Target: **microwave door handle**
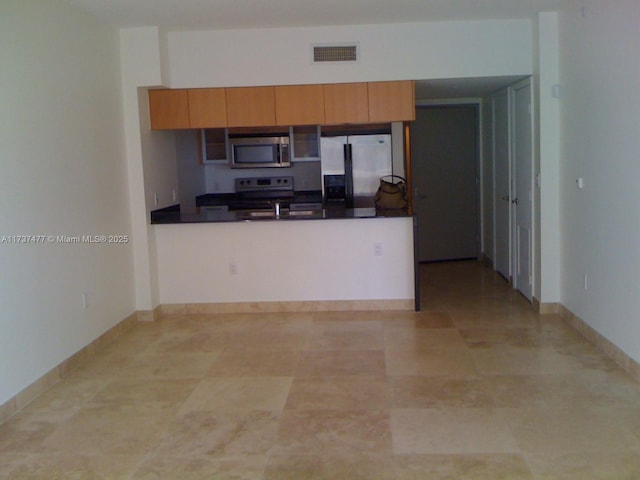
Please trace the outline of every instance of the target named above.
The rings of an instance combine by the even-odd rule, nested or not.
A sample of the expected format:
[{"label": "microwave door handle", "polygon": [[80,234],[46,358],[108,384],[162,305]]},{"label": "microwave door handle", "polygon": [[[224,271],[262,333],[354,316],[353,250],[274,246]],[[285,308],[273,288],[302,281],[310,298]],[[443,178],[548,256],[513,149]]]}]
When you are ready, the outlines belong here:
[{"label": "microwave door handle", "polygon": [[278,162],[280,165],[287,166],[290,164],[290,152],[289,150],[290,144],[278,143],[277,147],[278,155]]}]

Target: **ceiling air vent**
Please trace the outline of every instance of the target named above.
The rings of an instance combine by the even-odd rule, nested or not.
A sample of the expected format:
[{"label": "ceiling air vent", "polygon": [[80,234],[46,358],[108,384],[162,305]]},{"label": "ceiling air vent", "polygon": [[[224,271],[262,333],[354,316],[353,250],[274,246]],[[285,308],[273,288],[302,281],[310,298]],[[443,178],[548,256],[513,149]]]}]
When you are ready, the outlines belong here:
[{"label": "ceiling air vent", "polygon": [[357,45],[333,45],[329,46],[313,46],[313,63],[334,62],[356,62],[358,59],[358,52]]}]

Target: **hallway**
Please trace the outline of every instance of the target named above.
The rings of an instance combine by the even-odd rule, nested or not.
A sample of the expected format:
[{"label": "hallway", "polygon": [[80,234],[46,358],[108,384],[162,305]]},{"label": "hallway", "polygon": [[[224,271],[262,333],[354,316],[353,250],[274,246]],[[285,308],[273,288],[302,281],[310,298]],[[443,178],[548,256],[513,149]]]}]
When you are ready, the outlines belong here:
[{"label": "hallway", "polygon": [[0,427],[0,479],[294,479],[510,479],[640,479],[640,386],[555,315],[539,317],[521,295],[510,289],[502,278],[476,261],[421,265],[422,312],[333,312],[173,316],[138,325]]}]

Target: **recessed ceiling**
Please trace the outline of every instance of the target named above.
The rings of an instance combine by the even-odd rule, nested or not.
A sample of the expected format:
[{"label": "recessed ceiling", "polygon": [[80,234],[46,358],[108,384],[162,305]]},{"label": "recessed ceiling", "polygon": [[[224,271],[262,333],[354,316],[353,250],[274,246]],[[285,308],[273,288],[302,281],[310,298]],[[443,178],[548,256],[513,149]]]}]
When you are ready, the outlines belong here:
[{"label": "recessed ceiling", "polygon": [[541,11],[557,9],[564,0],[99,0],[98,0],[67,0],[67,2],[95,15],[118,27],[157,26],[170,30],[203,29],[237,29],[371,24],[473,19],[531,18]]},{"label": "recessed ceiling", "polygon": [[416,102],[433,100],[471,98],[485,97],[501,89],[513,84],[527,77],[519,76],[500,76],[498,77],[480,77],[456,79],[438,79],[420,80],[416,81]]}]

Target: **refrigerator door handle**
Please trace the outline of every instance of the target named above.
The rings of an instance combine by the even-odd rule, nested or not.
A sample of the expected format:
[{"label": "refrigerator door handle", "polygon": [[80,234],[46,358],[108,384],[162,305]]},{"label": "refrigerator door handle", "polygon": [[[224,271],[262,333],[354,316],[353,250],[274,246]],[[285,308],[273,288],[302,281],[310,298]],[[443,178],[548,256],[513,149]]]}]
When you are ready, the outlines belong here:
[{"label": "refrigerator door handle", "polygon": [[344,161],[345,183],[345,206],[348,208],[353,208],[354,204],[354,198],[353,167],[352,146],[349,142],[344,145]]}]

